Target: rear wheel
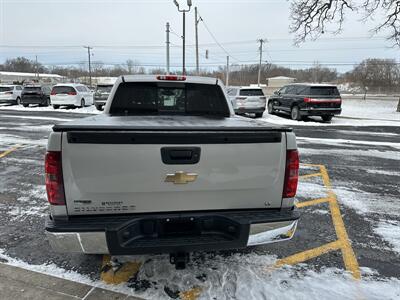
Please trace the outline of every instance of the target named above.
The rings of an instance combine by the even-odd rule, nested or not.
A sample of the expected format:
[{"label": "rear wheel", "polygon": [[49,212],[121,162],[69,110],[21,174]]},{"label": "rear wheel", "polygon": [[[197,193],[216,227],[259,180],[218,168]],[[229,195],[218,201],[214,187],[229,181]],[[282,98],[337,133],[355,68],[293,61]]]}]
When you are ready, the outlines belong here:
[{"label": "rear wheel", "polygon": [[293,106],[291,110],[291,119],[294,120],[299,120],[297,121],[301,120],[301,118],[300,111],[298,106]]},{"label": "rear wheel", "polygon": [[261,118],[263,115],[263,113],[255,113],[255,118]]},{"label": "rear wheel", "polygon": [[100,111],[103,111],[103,106],[101,105],[96,105],[96,109]]},{"label": "rear wheel", "polygon": [[275,111],[273,106],[273,102],[271,101],[269,102],[268,103],[268,113],[271,114],[275,114]]},{"label": "rear wheel", "polygon": [[323,115],[322,117],[321,115],[322,120],[326,122],[331,121],[333,117],[332,115]]},{"label": "rear wheel", "polygon": [[81,103],[80,107],[83,108],[85,107],[85,100],[83,99],[81,99]]},{"label": "rear wheel", "polygon": [[59,109],[60,105],[53,105],[54,110],[55,109]]},{"label": "rear wheel", "polygon": [[23,107],[28,107],[30,105],[28,104],[23,104]]},{"label": "rear wheel", "polygon": [[20,97],[17,97],[16,101],[16,105],[20,105],[20,101],[21,101]]}]

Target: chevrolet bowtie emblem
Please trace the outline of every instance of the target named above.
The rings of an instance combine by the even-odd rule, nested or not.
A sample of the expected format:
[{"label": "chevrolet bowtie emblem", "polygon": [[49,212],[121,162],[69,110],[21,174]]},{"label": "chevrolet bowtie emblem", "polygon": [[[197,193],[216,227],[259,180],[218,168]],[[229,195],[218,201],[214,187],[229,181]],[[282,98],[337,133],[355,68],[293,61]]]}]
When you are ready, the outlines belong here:
[{"label": "chevrolet bowtie emblem", "polygon": [[166,179],[165,177],[165,182],[171,182],[175,184],[186,184],[190,182],[194,182],[197,179],[198,175],[199,174],[193,173],[188,173],[181,171],[177,172],[174,173],[176,174],[167,174]]}]

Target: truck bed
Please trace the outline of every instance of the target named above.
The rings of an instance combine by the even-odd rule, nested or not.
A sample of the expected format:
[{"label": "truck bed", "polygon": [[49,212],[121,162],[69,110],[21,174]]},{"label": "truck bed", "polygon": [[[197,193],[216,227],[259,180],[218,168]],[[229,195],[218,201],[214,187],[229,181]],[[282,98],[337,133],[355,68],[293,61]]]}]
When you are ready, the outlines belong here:
[{"label": "truck bed", "polygon": [[165,130],[172,131],[257,131],[292,132],[291,128],[277,125],[266,122],[251,119],[238,116],[228,118],[208,116],[182,116],[178,115],[134,116],[112,116],[105,114],[95,116],[81,119],[70,122],[58,124],[53,127],[53,131],[57,132],[80,131],[161,131]]}]

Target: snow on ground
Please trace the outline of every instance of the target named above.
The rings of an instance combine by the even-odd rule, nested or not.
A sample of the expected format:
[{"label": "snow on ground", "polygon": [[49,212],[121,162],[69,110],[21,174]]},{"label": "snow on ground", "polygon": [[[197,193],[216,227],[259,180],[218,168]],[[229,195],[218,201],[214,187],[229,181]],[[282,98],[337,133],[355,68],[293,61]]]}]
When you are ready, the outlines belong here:
[{"label": "snow on ground", "polygon": [[[382,151],[370,149],[362,150],[364,149],[339,149],[341,148],[333,149],[326,149],[322,150],[320,149],[306,148],[300,147],[299,151],[301,156],[301,154],[314,155],[332,155],[340,157],[344,155],[348,156],[349,159],[354,157],[354,160],[357,160],[359,156],[371,157],[382,158],[390,160],[400,160],[400,153],[398,150],[394,151]],[[300,146],[306,143],[299,143]]]},{"label": "snow on ground", "polygon": [[[341,146],[346,145],[346,146],[353,145],[382,146],[386,146],[391,147],[396,149],[400,149],[400,142],[397,143],[395,142],[385,142],[369,141],[359,140],[337,139],[329,139],[319,138],[301,137],[297,137],[296,140],[301,144],[312,143],[316,143],[320,145],[322,144],[327,145]],[[400,137],[399,140],[400,141]]]},{"label": "snow on ground", "polygon": [[97,110],[94,105],[85,107],[83,108],[73,108],[75,109],[68,108],[64,108],[62,107],[56,110],[51,106],[45,107],[41,107],[37,105],[35,106],[24,107],[21,105],[8,105],[0,104],[0,110],[8,110],[29,111],[35,111],[35,112],[39,111],[43,112],[48,111],[56,112],[54,111],[65,112],[77,113],[92,114],[99,114],[103,112]]},{"label": "snow on ground", "polygon": [[387,241],[393,248],[393,250],[394,250],[400,254],[400,223],[399,221],[389,220],[381,220],[378,225],[374,230],[376,233],[383,237],[383,239]]},{"label": "snow on ground", "polygon": [[16,144],[45,146],[47,145],[47,138],[39,139],[38,140],[28,139],[26,137],[16,136],[18,135],[4,134],[0,134],[0,140],[2,144],[3,147],[4,145],[5,144],[14,145]]},{"label": "snow on ground", "polygon": [[[67,271],[53,264],[32,265],[10,257],[6,255],[4,250],[0,250],[0,259],[6,260],[7,264],[58,277],[83,283],[94,286],[121,292],[149,299],[171,299],[164,291],[164,286],[168,286],[170,290],[186,291],[194,287],[201,289],[200,299],[319,299],[398,299],[400,295],[400,281],[394,278],[376,280],[376,272],[367,268],[361,268],[363,279],[356,282],[347,272],[334,268],[326,268],[319,272],[305,268],[306,264],[295,267],[273,268],[276,258],[270,255],[246,254],[236,254],[226,257],[218,255],[212,258],[197,258],[184,270],[176,271],[169,261],[169,256],[163,255],[121,257],[119,261],[140,261],[144,263],[134,282],[117,285],[107,285],[99,281],[94,281],[85,276],[73,271]],[[150,287],[144,292],[139,289],[142,282],[147,282]]]},{"label": "snow on ground", "polygon": [[398,204],[398,199],[394,197],[388,196],[382,196],[382,194],[372,193],[367,192],[363,190],[356,188],[356,183],[348,182],[333,182],[333,190],[337,196],[339,203],[343,204],[353,209],[360,214],[369,214],[373,213],[378,214],[384,214],[389,216],[400,217],[400,208]]}]

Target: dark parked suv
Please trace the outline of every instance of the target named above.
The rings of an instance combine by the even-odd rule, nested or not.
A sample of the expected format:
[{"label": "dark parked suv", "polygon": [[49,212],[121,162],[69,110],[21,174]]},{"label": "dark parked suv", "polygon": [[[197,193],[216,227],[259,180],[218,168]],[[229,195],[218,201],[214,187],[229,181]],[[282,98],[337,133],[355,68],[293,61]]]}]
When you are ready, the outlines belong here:
[{"label": "dark parked suv", "polygon": [[339,115],[341,112],[341,96],[336,86],[324,84],[292,84],[283,87],[268,99],[268,110],[269,114],[273,114],[277,112],[286,113],[290,115],[293,120],[300,120],[306,116],[320,116],[325,121],[330,121],[334,115]]},{"label": "dark parked suv", "polygon": [[20,102],[24,107],[28,107],[31,104],[38,104],[41,106],[49,106],[50,104],[50,98],[51,88],[50,86],[42,85],[28,85],[30,86],[25,86],[22,91],[21,98],[21,102]]}]

